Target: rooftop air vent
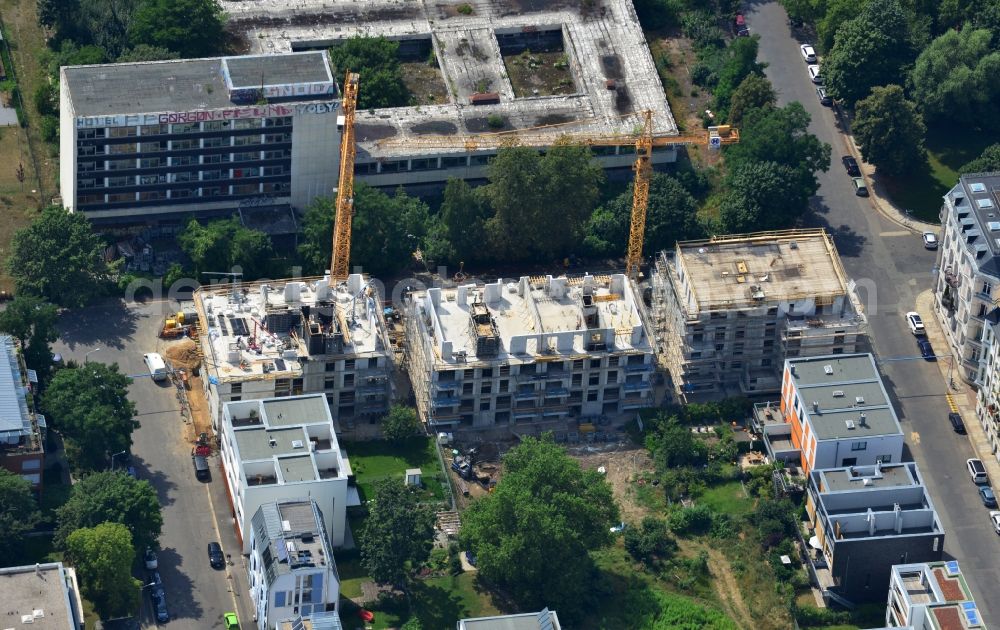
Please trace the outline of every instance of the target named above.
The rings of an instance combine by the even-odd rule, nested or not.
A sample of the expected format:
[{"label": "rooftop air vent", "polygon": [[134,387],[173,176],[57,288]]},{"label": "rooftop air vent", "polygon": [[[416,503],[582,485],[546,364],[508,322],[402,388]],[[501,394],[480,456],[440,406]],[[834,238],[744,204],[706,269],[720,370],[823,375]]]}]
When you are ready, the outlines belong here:
[{"label": "rooftop air vent", "polygon": [[1000,221],[992,221],[988,222],[988,228],[991,232],[1000,231]]},{"label": "rooftop air vent", "polygon": [[846,420],[845,423],[848,430],[854,430],[856,427],[855,422],[852,420]]},{"label": "rooftop air vent", "polygon": [[833,370],[833,366],[830,364],[826,364],[828,365],[824,365],[824,371],[826,375],[832,375],[834,371]]},{"label": "rooftop air vent", "polygon": [[304,447],[304,442],[301,440],[293,440],[291,443],[293,449],[300,449]]},{"label": "rooftop air vent", "polygon": [[986,209],[994,207],[992,200],[987,198],[976,199],[977,207],[981,209]]},{"label": "rooftop air vent", "polygon": [[868,486],[872,485],[873,481],[871,477],[867,477],[863,478],[863,484],[864,486]]},{"label": "rooftop air vent", "polygon": [[974,182],[969,184],[969,188],[971,192],[978,193],[985,192],[986,188],[985,184],[981,182]]},{"label": "rooftop air vent", "polygon": [[832,396],[836,398],[844,397],[846,393],[842,390],[836,390],[832,392]]},{"label": "rooftop air vent", "polygon": [[857,396],[855,399],[855,403],[859,405],[864,404],[865,400],[863,396]]}]

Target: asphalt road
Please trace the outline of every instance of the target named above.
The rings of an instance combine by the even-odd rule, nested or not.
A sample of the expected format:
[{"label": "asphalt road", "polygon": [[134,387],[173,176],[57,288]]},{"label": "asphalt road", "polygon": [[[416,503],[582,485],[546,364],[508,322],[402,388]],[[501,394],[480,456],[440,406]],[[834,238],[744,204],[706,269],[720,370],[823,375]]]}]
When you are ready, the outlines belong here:
[{"label": "asphalt road", "polygon": [[[167,306],[162,302],[127,307],[118,301],[73,312],[60,321],[61,337],[53,349],[68,359],[97,361],[105,363],[117,362],[123,372],[135,377],[128,396],[136,405],[140,427],[133,435],[133,463],[141,479],[147,480],[156,488],[163,511],[163,528],[160,540],[159,571],[164,584],[171,621],[166,625],[176,630],[203,630],[222,627],[222,613],[236,608],[229,584],[243,584],[241,560],[226,503],[222,478],[214,456],[212,483],[202,483],[195,479],[190,456],[191,447],[182,437],[183,422],[174,386],[169,383],[155,383],[148,377],[142,356],[145,352],[162,351],[163,342],[156,337]],[[209,541],[219,541],[237,564],[224,571],[214,570],[209,566],[206,548]],[[155,620],[151,617],[148,593],[143,592],[141,621],[144,628],[155,626]],[[217,529],[213,509],[221,516],[222,532]],[[250,620],[241,612],[241,620]],[[246,591],[236,586],[237,593]]]},{"label": "asphalt road", "polygon": [[918,293],[930,289],[935,253],[924,250],[919,235],[910,234],[880,214],[867,199],[854,196],[851,181],[839,161],[847,151],[846,137],[841,134],[834,111],[820,105],[797,47],[801,43],[788,25],[785,12],[777,1],[749,3],[747,17],[751,32],[761,36],[759,60],[768,63],[766,73],[778,93],[779,105],[799,100],[812,117],[810,131],[832,146],[832,164],[829,172],[819,174],[820,188],[814,202],[814,213],[807,221],[810,225],[826,227],[834,237],[848,274],[862,286],[873,286],[875,291],[859,291],[869,314],[869,332],[887,386],[896,404],[911,458],[917,462],[945,528],[945,555],[958,560],[970,582],[978,604],[988,622],[1000,621],[1000,541],[990,526],[987,514],[965,469],[965,459],[975,456],[966,437],[954,434],[947,422],[948,406],[944,396],[948,388],[936,364],[915,360],[886,360],[919,355],[914,339],[905,324],[903,314],[913,308]]}]

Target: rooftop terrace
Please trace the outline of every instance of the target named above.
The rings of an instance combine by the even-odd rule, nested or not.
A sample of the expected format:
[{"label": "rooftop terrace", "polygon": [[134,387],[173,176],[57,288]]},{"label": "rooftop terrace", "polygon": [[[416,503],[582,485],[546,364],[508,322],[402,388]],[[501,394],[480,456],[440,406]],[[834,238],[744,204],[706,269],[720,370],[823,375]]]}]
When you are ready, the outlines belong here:
[{"label": "rooftop terrace", "polygon": [[700,312],[755,307],[771,303],[815,299],[819,304],[847,294],[847,279],[832,239],[821,229],[789,230],[752,234],[719,236],[706,240],[678,242],[676,246],[674,264],[679,278],[688,290],[688,297],[681,296],[689,317],[696,317]]},{"label": "rooftop terrace", "polygon": [[483,286],[467,285],[452,289],[435,288],[412,296],[418,306],[420,331],[433,346],[437,362],[445,364],[500,361],[525,363],[560,357],[586,356],[594,352],[617,351],[651,352],[650,343],[638,310],[635,292],[623,274],[610,276],[554,277],[523,277],[517,282],[504,283],[500,280]]},{"label": "rooftop terrace", "polygon": [[[509,130],[568,123],[566,131],[593,133],[629,133],[639,121],[637,113],[651,108],[657,134],[674,135],[677,130],[631,0],[601,0],[590,7],[566,0],[471,0],[465,3],[429,4],[390,0],[359,3],[348,0],[297,0],[291,3],[274,0],[223,0],[221,4],[229,19],[228,29],[241,35],[247,49],[253,53],[276,53],[334,46],[354,36],[382,36],[401,42],[401,52],[424,64],[433,59],[434,70],[440,72],[447,102],[358,113],[358,160],[400,153],[419,153],[421,149],[412,143],[405,149],[379,149],[373,142],[379,139],[416,139],[427,133],[448,135],[491,130],[484,124],[490,113],[502,116]],[[557,95],[534,94],[518,99],[504,57],[525,50],[555,50],[565,55],[570,84]],[[471,105],[479,93],[496,94],[498,104]],[[470,7],[459,11],[460,4]]]},{"label": "rooftop terrace", "polygon": [[262,504],[253,518],[252,525],[260,546],[267,549],[261,555],[271,583],[276,576],[289,573],[299,568],[326,567],[333,564],[334,560],[329,548],[322,516],[315,502],[310,500],[290,500],[288,501]]},{"label": "rooftop terrace", "polygon": [[307,360],[335,360],[339,357],[376,357],[385,354],[390,347],[379,297],[369,289],[362,276],[353,273],[345,284],[331,288],[326,278],[203,287],[195,291],[195,303],[202,321],[207,323],[207,334],[202,335],[202,347],[214,376],[222,382],[264,379],[292,378],[302,375],[302,363]]},{"label": "rooftop terrace", "polygon": [[967,583],[956,560],[927,563],[893,565],[891,581],[897,584],[904,603],[911,613],[908,620],[912,625],[916,620],[913,608],[925,608],[928,626],[937,630],[961,630],[986,627]]}]

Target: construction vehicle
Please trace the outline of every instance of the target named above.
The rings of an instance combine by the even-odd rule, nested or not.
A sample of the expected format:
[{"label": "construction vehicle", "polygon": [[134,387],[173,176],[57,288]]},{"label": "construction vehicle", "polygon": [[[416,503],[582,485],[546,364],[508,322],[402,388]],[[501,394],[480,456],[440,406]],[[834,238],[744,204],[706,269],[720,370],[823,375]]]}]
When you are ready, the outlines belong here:
[{"label": "construction vehicle", "polygon": [[[653,147],[677,145],[702,145],[714,150],[740,141],[739,129],[726,125],[709,127],[706,132],[674,136],[667,135],[659,136],[653,134],[653,111],[645,110],[642,115],[642,125],[632,134],[593,134],[560,132],[557,125],[502,132],[461,136],[428,135],[415,138],[392,138],[378,141],[378,147],[394,146],[412,148],[462,149],[469,151],[480,149],[495,149],[516,145],[540,148],[552,146],[562,137],[572,143],[590,146],[634,146],[637,156],[633,169],[635,176],[629,239],[626,256],[626,268],[628,277],[637,278],[642,255],[652,167],[651,160]],[[353,169],[353,153],[350,167]]]},{"label": "construction vehicle", "polygon": [[342,105],[343,113],[338,119],[338,126],[342,127],[339,175],[337,192],[330,273],[331,281],[338,282],[346,280],[350,269],[350,255],[354,206],[354,174],[356,150],[354,125],[359,83],[359,75],[348,70],[345,76]]},{"label": "construction vehicle", "polygon": [[185,336],[197,325],[198,317],[197,312],[192,309],[175,312],[169,315],[165,318],[163,326],[159,336],[165,339],[175,339]]}]

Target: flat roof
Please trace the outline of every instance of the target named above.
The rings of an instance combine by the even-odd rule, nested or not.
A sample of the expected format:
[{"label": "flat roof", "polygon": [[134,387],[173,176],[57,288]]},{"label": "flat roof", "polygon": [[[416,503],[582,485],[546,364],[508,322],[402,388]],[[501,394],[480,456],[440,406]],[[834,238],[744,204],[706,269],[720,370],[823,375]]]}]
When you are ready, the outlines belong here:
[{"label": "flat roof", "polygon": [[847,279],[833,241],[823,228],[718,236],[705,240],[677,242],[674,263],[681,281],[689,292],[689,298],[681,297],[690,315],[703,311],[728,310],[743,307],[754,307],[769,303],[818,298],[833,298],[847,295]]},{"label": "flat roof", "polygon": [[273,427],[294,426],[325,421],[328,414],[328,404],[323,396],[301,396],[299,397],[287,397],[267,399],[261,402],[269,425]]},{"label": "flat roof", "polygon": [[[64,570],[62,563],[50,563],[40,565],[37,572],[35,565],[15,567],[0,568],[0,626],[6,627],[29,628],[40,630],[69,630],[77,628],[72,617],[71,596],[65,581]],[[30,626],[21,619],[25,616],[31,616]]]},{"label": "flat roof", "polygon": [[[294,54],[244,57],[224,57],[62,67],[62,76],[68,86],[75,116],[80,117],[221,109],[248,104],[233,100],[230,90],[249,87],[258,89],[262,86],[333,81],[325,54],[321,50]],[[228,85],[226,79],[227,66],[230,73],[235,70],[234,85]]]},{"label": "flat roof", "polygon": [[[302,427],[290,427],[271,429],[258,427],[252,428],[238,429],[235,433],[241,459],[247,461],[264,459],[307,452],[308,442],[306,433]],[[293,442],[300,444],[297,448],[293,446]]]},{"label": "flat roof", "polygon": [[790,378],[796,390],[805,416],[818,440],[857,438],[902,434],[902,429],[871,354],[852,354],[790,359],[786,361],[786,370],[791,370]]},{"label": "flat roof", "polygon": [[311,278],[243,284],[202,287],[195,291],[194,302],[205,328],[201,343],[210,371],[221,382],[286,378],[301,376],[304,361],[388,356],[391,351],[379,295],[360,295],[369,290],[367,280],[358,274],[352,274],[345,283],[330,288],[328,278]]},{"label": "flat roof", "polygon": [[9,438],[16,438],[15,441],[31,436],[35,430],[32,424],[30,411],[27,406],[26,390],[21,372],[17,351],[12,337],[8,335],[0,335],[0,437]]},{"label": "flat roof", "polygon": [[[322,513],[314,500],[293,499],[262,504],[252,518],[252,527],[257,540],[268,581],[272,584],[276,576],[290,573],[299,568],[326,568],[333,560],[324,526]],[[271,549],[269,554],[262,553],[265,548]]]},{"label": "flat roof", "polygon": [[919,481],[914,478],[909,467],[905,465],[883,465],[879,466],[846,468],[817,471],[821,479],[824,492],[835,492],[862,490],[869,488],[906,487],[905,486],[919,485]]},{"label": "flat roof", "polygon": [[[546,608],[539,612],[464,619],[460,620],[459,625],[460,630],[543,630],[543,628],[551,628],[551,630],[560,630],[561,626],[555,611],[550,611]],[[547,626],[543,625],[546,621],[552,625]]]},{"label": "flat roof", "polygon": [[638,309],[638,299],[633,287],[622,273],[610,276],[554,277],[522,277],[516,282],[498,281],[484,285],[468,285],[446,289],[436,288],[416,293],[412,297],[420,313],[419,324],[422,341],[433,345],[437,361],[450,364],[503,361],[519,363],[587,356],[593,352],[630,351],[652,353],[650,342]]}]

